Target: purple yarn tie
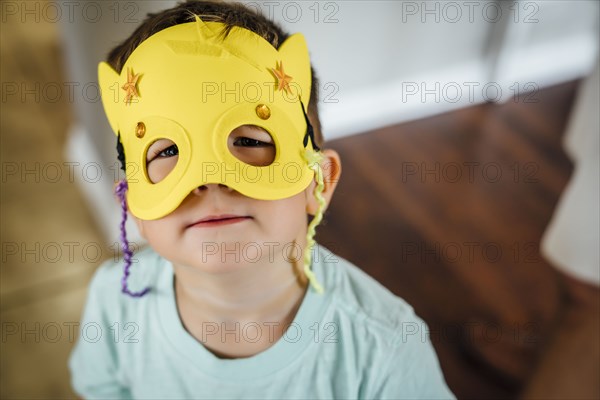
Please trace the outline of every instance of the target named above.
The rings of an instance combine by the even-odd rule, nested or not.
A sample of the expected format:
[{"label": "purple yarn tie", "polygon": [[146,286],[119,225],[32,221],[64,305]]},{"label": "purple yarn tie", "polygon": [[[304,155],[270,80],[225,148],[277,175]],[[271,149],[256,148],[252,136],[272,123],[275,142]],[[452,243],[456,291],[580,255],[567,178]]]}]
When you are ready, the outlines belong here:
[{"label": "purple yarn tie", "polygon": [[126,180],[120,180],[115,190],[116,195],[119,197],[121,203],[122,215],[122,219],[120,225],[120,232],[121,230],[120,238],[121,246],[125,263],[124,274],[121,281],[122,287],[122,293],[126,294],[132,297],[141,297],[150,291],[149,286],[140,292],[131,292],[127,285],[127,280],[130,274],[130,269],[132,262],[133,251],[129,248],[129,243],[127,239],[126,229],[127,213],[127,205],[125,195],[128,188]]}]

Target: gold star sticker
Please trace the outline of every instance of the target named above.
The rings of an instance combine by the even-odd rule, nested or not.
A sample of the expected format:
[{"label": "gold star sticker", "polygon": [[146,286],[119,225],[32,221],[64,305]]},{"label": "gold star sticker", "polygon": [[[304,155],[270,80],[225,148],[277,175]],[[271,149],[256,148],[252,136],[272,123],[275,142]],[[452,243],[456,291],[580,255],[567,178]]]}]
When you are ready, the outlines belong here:
[{"label": "gold star sticker", "polygon": [[276,63],[276,68],[274,69],[272,68],[270,69],[277,79],[278,88],[277,88],[278,91],[285,90],[288,94],[291,90],[289,84],[293,78],[290,76],[285,74],[282,62]]},{"label": "gold star sticker", "polygon": [[129,105],[134,97],[140,97],[137,86],[138,79],[139,81],[140,74],[134,74],[132,68],[128,68],[127,75],[127,82],[121,88],[126,91],[125,99],[125,103]]}]

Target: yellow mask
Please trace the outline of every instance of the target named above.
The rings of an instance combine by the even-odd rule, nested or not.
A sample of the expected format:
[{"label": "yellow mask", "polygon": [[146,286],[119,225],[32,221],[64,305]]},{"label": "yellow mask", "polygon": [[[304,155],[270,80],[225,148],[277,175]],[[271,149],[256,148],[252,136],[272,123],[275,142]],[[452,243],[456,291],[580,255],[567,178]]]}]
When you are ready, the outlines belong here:
[{"label": "yellow mask", "polygon": [[[120,135],[127,162],[127,202],[131,211],[136,217],[148,220],[161,218],[176,209],[189,193],[197,187],[207,184],[223,184],[249,197],[265,200],[274,200],[293,196],[306,188],[315,176],[304,151],[318,150],[306,115],[311,88],[311,70],[307,46],[302,34],[293,34],[277,50],[263,38],[245,28],[233,27],[225,39],[221,34],[224,24],[215,22],[204,22],[196,16],[196,21],[170,27],[153,35],[140,44],[127,60],[120,75],[104,62],[99,64],[99,80],[104,108],[113,131]],[[275,149],[275,158],[269,166],[254,166],[240,161],[229,151],[228,139],[231,132],[241,125],[253,125],[263,128],[271,135]],[[179,153],[176,165],[164,179],[154,183],[148,177],[146,162],[148,148],[158,139],[169,139],[177,145]]]}]

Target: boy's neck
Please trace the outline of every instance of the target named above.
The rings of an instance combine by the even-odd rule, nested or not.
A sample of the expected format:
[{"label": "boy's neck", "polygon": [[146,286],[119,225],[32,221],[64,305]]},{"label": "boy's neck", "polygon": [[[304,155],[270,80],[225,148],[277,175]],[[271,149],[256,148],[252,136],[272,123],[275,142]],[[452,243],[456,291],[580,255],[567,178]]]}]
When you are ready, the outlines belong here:
[{"label": "boy's neck", "polygon": [[[294,318],[304,298],[309,283],[301,270],[299,263],[276,265],[271,263],[260,265],[254,264],[230,274],[208,274],[189,268],[175,265],[175,292],[179,314],[185,328],[210,351],[223,358],[247,357],[271,347],[283,334]],[[252,333],[252,338],[244,338],[247,327]],[[255,333],[256,329],[260,329],[261,335],[257,342]]]}]

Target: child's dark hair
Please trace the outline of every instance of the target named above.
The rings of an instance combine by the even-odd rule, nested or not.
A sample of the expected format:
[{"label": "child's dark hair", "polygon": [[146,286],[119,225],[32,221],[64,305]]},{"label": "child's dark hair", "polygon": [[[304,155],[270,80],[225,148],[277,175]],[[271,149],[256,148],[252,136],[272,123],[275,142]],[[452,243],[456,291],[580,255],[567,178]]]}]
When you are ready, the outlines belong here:
[{"label": "child's dark hair", "polygon": [[[147,15],[147,17],[131,36],[111,51],[107,58],[107,62],[116,72],[120,73],[127,59],[142,42],[154,34],[171,26],[194,21],[194,15],[198,15],[204,22],[220,22],[226,26],[221,36],[226,37],[233,27],[240,27],[252,31],[265,39],[276,49],[282,44],[289,35],[276,24],[253,10],[240,3],[228,3],[220,1],[208,1],[188,0],[170,9]],[[311,66],[312,81],[311,86],[311,94],[308,109],[308,116],[314,131],[314,138],[318,146],[322,147],[323,139],[317,105],[319,92],[319,83]],[[121,164],[121,168],[125,171],[125,157],[119,136],[117,142],[118,157]]]}]

